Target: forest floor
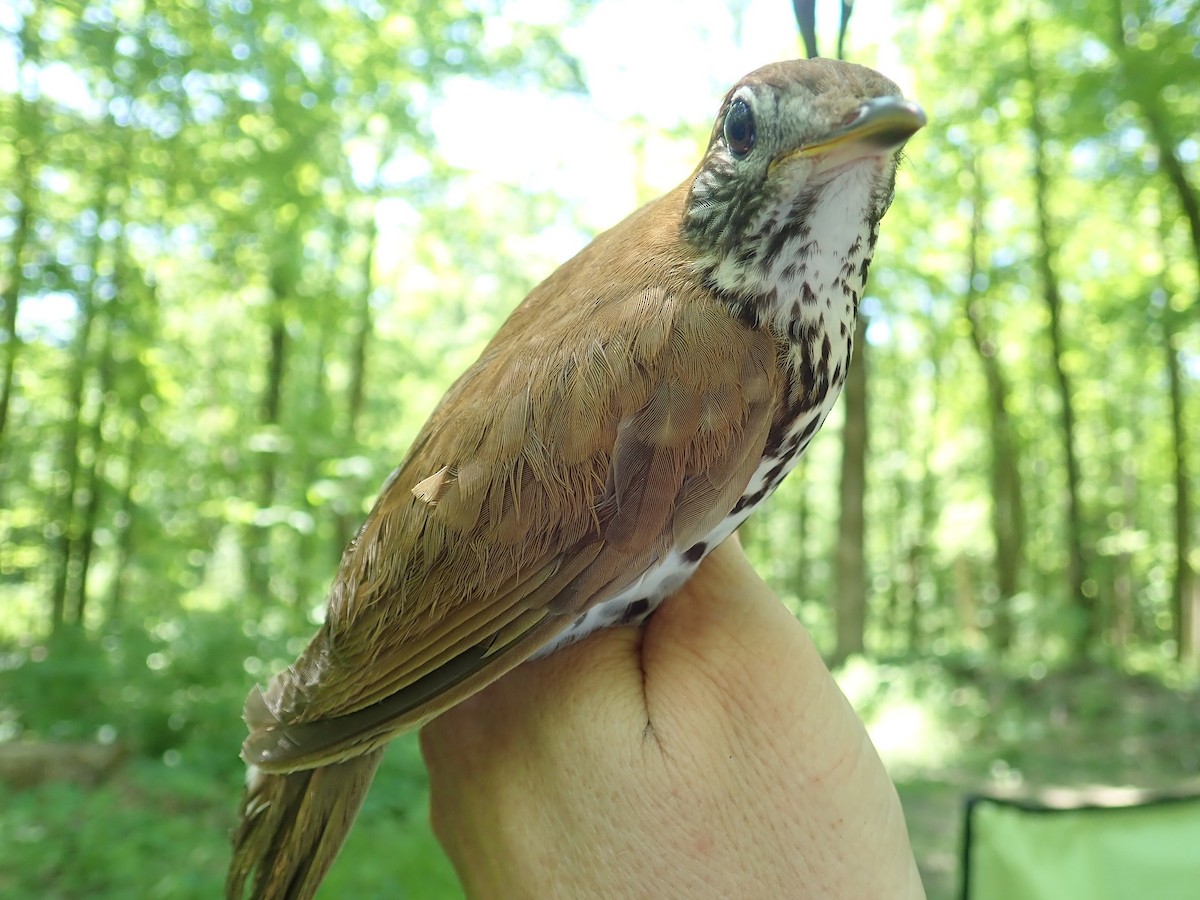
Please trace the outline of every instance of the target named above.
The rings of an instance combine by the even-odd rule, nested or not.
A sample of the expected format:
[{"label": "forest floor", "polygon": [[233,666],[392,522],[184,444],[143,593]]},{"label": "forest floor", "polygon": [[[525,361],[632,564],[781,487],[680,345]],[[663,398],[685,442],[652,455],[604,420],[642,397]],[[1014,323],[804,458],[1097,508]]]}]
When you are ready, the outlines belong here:
[{"label": "forest floor", "polygon": [[[997,681],[969,673],[898,666],[843,673],[843,684],[869,723],[895,777],[930,900],[951,900],[958,892],[964,797],[976,791],[1000,789],[1030,792],[1044,786],[1127,785],[1156,788],[1195,784],[1200,772],[1200,691],[1170,688],[1157,679],[1102,672]],[[0,896],[52,898],[210,898],[220,893],[239,775],[233,766],[217,771],[189,764],[186,752],[161,759],[129,759],[102,785],[89,787],[58,780],[16,790],[0,786]],[[338,865],[331,872],[321,896],[433,900],[462,897],[449,866],[428,829],[426,781],[415,740],[409,736],[393,745]]]}]

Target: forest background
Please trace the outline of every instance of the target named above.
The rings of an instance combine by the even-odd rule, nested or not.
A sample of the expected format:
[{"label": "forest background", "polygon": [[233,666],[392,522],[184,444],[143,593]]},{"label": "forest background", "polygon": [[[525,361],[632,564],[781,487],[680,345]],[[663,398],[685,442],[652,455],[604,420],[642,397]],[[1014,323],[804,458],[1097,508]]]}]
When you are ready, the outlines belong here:
[{"label": "forest background", "polygon": [[[240,781],[241,701],[250,685],[288,663],[314,628],[341,549],[432,406],[526,291],[598,231],[685,177],[699,157],[724,88],[767,60],[804,55],[791,6],[781,0],[706,0],[694,3],[461,0],[165,0],[17,1],[0,13],[0,895],[55,897],[213,897],[222,878]],[[958,804],[968,790],[1096,783],[1178,787],[1200,777],[1200,594],[1195,520],[1200,354],[1200,8],[1196,0],[999,0],[986,14],[963,0],[858,4],[844,55],[886,71],[926,108],[931,124],[910,143],[862,306],[865,317],[850,388],[808,457],[742,534],[753,561],[816,636],[898,780],[931,898],[950,897],[956,879]],[[324,896],[461,896],[426,824],[426,784],[414,741],[395,745]],[[834,51],[837,7],[818,10],[821,50]]]}]

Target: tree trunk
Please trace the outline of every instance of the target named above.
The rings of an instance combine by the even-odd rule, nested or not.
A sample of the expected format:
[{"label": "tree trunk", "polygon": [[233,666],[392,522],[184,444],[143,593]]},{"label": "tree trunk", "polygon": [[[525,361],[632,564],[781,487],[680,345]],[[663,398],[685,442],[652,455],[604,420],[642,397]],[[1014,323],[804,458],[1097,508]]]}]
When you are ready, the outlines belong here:
[{"label": "tree trunk", "polygon": [[[1173,189],[1189,228],[1193,265],[1196,271],[1197,283],[1200,284],[1200,193],[1189,180],[1186,167],[1178,151],[1178,143],[1173,134],[1162,106],[1157,86],[1148,85],[1138,72],[1137,60],[1131,58],[1136,52],[1136,34],[1126,30],[1126,19],[1120,0],[1114,0],[1115,12],[1115,35],[1114,48],[1124,74],[1124,86],[1143,118],[1158,154],[1159,169],[1166,177]],[[1200,302],[1193,309],[1194,314],[1200,314]]]},{"label": "tree trunk", "polygon": [[365,399],[366,362],[368,355],[368,347],[373,331],[372,300],[373,290],[373,266],[378,230],[374,215],[371,215],[367,236],[367,249],[362,262],[362,288],[355,313],[354,332],[350,355],[351,375],[347,391],[347,407],[345,437],[352,444],[357,442],[357,430]]},{"label": "tree trunk", "polygon": [[[80,302],[78,323],[72,342],[70,365],[67,375],[67,417],[63,424],[57,471],[62,473],[56,513],[57,531],[53,544],[53,574],[50,598],[50,623],[52,632],[57,632],[69,621],[67,599],[79,572],[79,488],[81,468],[80,443],[84,425],[84,391],[91,362],[91,344],[98,317],[95,283],[101,238],[98,233],[93,235],[88,267],[92,274],[91,283],[77,292]],[[97,201],[92,210],[97,222],[104,221],[107,205],[103,199],[108,192],[111,172],[105,172],[97,192]]]},{"label": "tree trunk", "polygon": [[98,375],[97,393],[99,401],[89,426],[88,445],[91,451],[90,459],[83,472],[83,506],[80,512],[77,541],[77,561],[67,597],[67,604],[72,622],[83,624],[87,601],[87,583],[95,546],[95,536],[103,494],[104,472],[107,459],[107,453],[102,432],[112,390],[114,363],[112,359],[112,319],[106,315],[102,323],[105,327],[103,341],[96,364]]},{"label": "tree trunk", "polygon": [[866,324],[861,316],[856,329],[854,352],[849,366],[843,394],[844,425],[840,489],[840,505],[835,584],[836,643],[831,665],[839,665],[852,655],[863,652],[866,602],[865,551],[865,505],[867,432],[867,346],[865,338]]},{"label": "tree trunk", "polygon": [[107,626],[119,625],[123,619],[124,601],[127,592],[129,565],[134,556],[134,542],[137,507],[134,497],[144,444],[143,434],[146,427],[145,413],[139,408],[134,411],[136,425],[125,455],[125,479],[121,489],[117,512],[114,516],[114,526],[116,533],[115,556],[105,616]]},{"label": "tree trunk", "polygon": [[[140,366],[136,369],[139,376],[134,388],[127,391],[127,413],[131,431],[123,449],[123,466],[119,467],[122,480],[111,488],[118,496],[111,522],[114,535],[114,548],[112,570],[104,616],[106,625],[115,626],[121,623],[131,564],[135,557],[135,542],[139,509],[134,496],[141,472],[141,464],[151,426],[148,411],[157,408],[157,397],[149,373]],[[138,346],[152,346],[158,337],[158,296],[155,282],[147,273],[140,271],[129,257],[127,245],[122,237],[118,244],[117,258],[122,261],[117,290],[129,318],[137,316],[143,329]],[[134,312],[134,297],[140,302],[140,315]]]},{"label": "tree trunk", "polygon": [[292,594],[297,604],[305,607],[319,601],[328,574],[314,569],[313,561],[321,559],[325,548],[320,542],[326,533],[317,526],[317,515],[327,508],[315,506],[310,499],[310,487],[320,478],[320,469],[327,450],[329,436],[333,434],[334,417],[329,398],[326,361],[328,341],[326,329],[320,329],[312,355],[311,387],[306,393],[306,407],[304,423],[299,427],[293,457],[290,461],[292,471],[299,473],[294,502],[306,515],[308,523],[295,537],[293,544],[296,556],[292,571]]},{"label": "tree trunk", "polygon": [[[281,450],[277,433],[280,419],[288,343],[286,307],[291,285],[284,273],[282,264],[277,262],[272,269],[270,279],[270,302],[267,310],[268,352],[266,360],[264,388],[260,401],[259,425],[270,437],[258,451],[257,483],[254,487],[254,501],[259,512],[269,510],[275,503],[278,463]],[[266,602],[270,586],[269,564],[270,544],[270,526],[252,521],[246,528],[244,541],[245,587],[254,604]]]},{"label": "tree trunk", "polygon": [[[882,616],[875,617],[880,624],[879,631],[889,654],[901,651],[905,642],[900,636],[907,632],[904,626],[905,612],[913,609],[912,589],[918,579],[909,565],[920,555],[912,551],[924,538],[919,532],[920,523],[914,524],[910,513],[918,503],[914,503],[913,486],[906,466],[895,466],[892,476],[889,521],[882,526],[889,529],[888,578],[887,600]],[[908,401],[910,397],[907,391],[893,389],[887,400],[888,429],[893,447],[915,447],[915,439],[910,429],[915,411]]]},{"label": "tree trunk", "polygon": [[1078,622],[1072,635],[1073,654],[1077,661],[1083,660],[1096,645],[1101,629],[1094,601],[1094,591],[1088,591],[1083,532],[1083,518],[1080,494],[1081,475],[1076,443],[1076,427],[1070,378],[1064,367],[1065,343],[1063,333],[1061,295],[1056,267],[1057,248],[1052,233],[1048,205],[1049,183],[1046,154],[1046,127],[1040,111],[1040,77],[1035,62],[1031,24],[1027,21],[1024,26],[1026,73],[1030,89],[1030,112],[1029,125],[1033,148],[1033,182],[1038,246],[1036,264],[1049,317],[1049,334],[1051,346],[1051,363],[1059,397],[1064,461],[1066,472],[1065,540],[1068,554],[1067,570],[1069,599],[1076,611]]},{"label": "tree trunk", "polygon": [[[66,624],[83,626],[87,572],[91,559],[102,457],[101,428],[114,375],[110,359],[114,299],[104,299],[100,292],[100,264],[107,242],[99,227],[89,240],[86,270],[90,273],[88,283],[75,289],[80,302],[80,322],[75,336],[68,385],[68,416],[61,445],[60,472],[65,472],[60,500],[60,529],[56,542],[56,562],[51,595],[52,633]],[[119,126],[111,110],[104,126],[117,138],[117,148],[107,150],[95,181],[95,199],[91,210],[98,224],[114,218],[121,211],[128,188],[132,130]],[[85,392],[90,374],[98,378],[95,408],[89,420]],[[115,58],[116,32],[107,34],[100,57],[110,66]],[[103,348],[96,354],[91,349],[97,327],[102,329]],[[89,450],[86,461],[82,453]]]},{"label": "tree trunk", "polygon": [[[76,561],[66,598],[69,617],[78,624],[83,624],[88,597],[87,584],[95,547],[95,537],[104,492],[105,468],[109,454],[103,435],[105,421],[113,402],[117,367],[114,335],[128,288],[122,282],[123,259],[127,251],[123,226],[116,232],[118,236],[106,244],[98,243],[93,260],[92,307],[97,309],[97,318],[100,329],[100,347],[89,363],[95,373],[97,402],[88,423],[86,446],[91,452],[82,472],[82,506],[76,531]],[[110,221],[120,212],[129,177],[124,163],[131,157],[127,128],[120,158],[109,171],[109,179],[114,186],[107,191],[108,199],[106,216]],[[101,304],[95,285],[100,278],[98,262],[106,249],[111,264],[112,296]]]},{"label": "tree trunk", "polygon": [[[1137,634],[1136,596],[1132,552],[1123,546],[1111,559],[1113,574],[1110,580],[1112,586],[1111,643],[1118,663],[1122,663],[1127,658],[1129,649]],[[1131,533],[1137,526],[1137,505],[1138,483],[1134,459],[1124,453],[1112,461],[1112,472],[1114,493],[1119,492],[1122,499],[1120,528],[1123,533]]]},{"label": "tree trunk", "polygon": [[[14,189],[19,207],[11,247],[13,263],[11,272],[0,295],[3,301],[3,332],[4,354],[3,367],[0,373],[0,449],[4,449],[7,421],[14,386],[15,364],[20,352],[20,338],[17,331],[18,308],[24,281],[23,272],[23,261],[29,237],[33,198],[32,149],[19,154]],[[0,485],[5,481],[0,477]]]},{"label": "tree trunk", "polygon": [[909,574],[909,605],[907,626],[905,630],[904,651],[910,655],[921,651],[927,630],[925,620],[926,609],[940,609],[941,592],[937,573],[930,564],[933,537],[940,513],[937,478],[933,468],[933,459],[938,431],[938,422],[942,401],[941,360],[944,354],[940,344],[942,329],[931,318],[929,335],[930,339],[927,357],[931,363],[931,393],[928,425],[923,430],[921,457],[921,478],[918,490],[918,518],[917,533],[909,549],[907,563]]},{"label": "tree trunk", "polygon": [[[1185,401],[1182,366],[1176,336],[1179,325],[1171,304],[1168,297],[1163,313],[1162,328],[1171,412],[1174,465],[1173,481],[1174,495],[1173,525],[1175,549],[1172,595],[1177,658],[1195,661],[1200,654],[1200,583],[1190,563],[1192,515],[1189,486],[1187,443],[1184,409]],[[1128,20],[1121,0],[1113,0],[1113,48],[1123,71],[1125,88],[1137,106],[1158,152],[1159,167],[1170,184],[1189,227],[1192,261],[1196,274],[1196,284],[1200,287],[1200,194],[1190,181],[1155,88],[1149,89],[1138,73],[1135,59],[1137,23]],[[1192,307],[1192,315],[1200,313],[1199,293]]]},{"label": "tree trunk", "polygon": [[1001,369],[984,302],[979,292],[981,243],[984,232],[984,208],[986,201],[986,190],[982,175],[984,168],[973,155],[967,162],[973,179],[972,216],[968,242],[967,288],[964,297],[964,312],[969,324],[972,343],[980,359],[987,389],[990,445],[990,477],[995,576],[998,595],[990,636],[992,646],[1001,653],[1008,649],[1013,638],[1012,599],[1019,590],[1024,557],[1025,515],[1018,459],[1017,443],[1009,414],[1009,390],[1007,381]]},{"label": "tree trunk", "polygon": [[[341,456],[356,453],[359,445],[358,429],[365,402],[365,385],[369,345],[373,332],[372,300],[373,292],[373,266],[378,230],[375,217],[372,211],[367,236],[367,249],[362,262],[362,288],[356,309],[352,344],[350,350],[350,380],[347,388],[345,425],[342,436]],[[336,533],[334,537],[334,559],[340,559],[343,549],[353,536],[361,515],[358,503],[349,508],[345,498],[339,498],[336,516]]]},{"label": "tree trunk", "polygon": [[1174,551],[1172,589],[1174,628],[1177,658],[1181,661],[1195,661],[1200,653],[1200,591],[1190,561],[1192,515],[1190,501],[1186,427],[1184,420],[1184,398],[1182,369],[1172,310],[1168,301],[1164,314],[1163,325],[1165,359],[1169,390],[1171,426],[1172,430],[1174,507],[1173,511]]},{"label": "tree trunk", "polygon": [[[1183,213],[1188,223],[1195,271],[1198,285],[1200,282],[1200,200],[1195,189],[1188,179],[1185,167],[1179,156],[1176,144],[1155,96],[1142,96],[1138,103],[1140,111],[1147,123],[1158,152],[1160,166],[1174,190]],[[1200,314],[1200,301],[1193,308],[1194,314]]]},{"label": "tree trunk", "polygon": [[[3,458],[9,411],[14,388],[15,364],[20,352],[20,341],[17,331],[18,308],[24,284],[23,266],[31,233],[31,218],[36,196],[35,157],[41,146],[41,124],[36,104],[37,80],[27,76],[26,60],[37,55],[37,6],[25,16],[15,52],[14,70],[17,74],[17,84],[12,96],[16,105],[16,125],[18,138],[15,143],[17,157],[12,187],[17,206],[11,246],[12,269],[1,292],[4,356],[0,377],[0,489],[7,481]],[[0,509],[5,506],[0,497]]]}]

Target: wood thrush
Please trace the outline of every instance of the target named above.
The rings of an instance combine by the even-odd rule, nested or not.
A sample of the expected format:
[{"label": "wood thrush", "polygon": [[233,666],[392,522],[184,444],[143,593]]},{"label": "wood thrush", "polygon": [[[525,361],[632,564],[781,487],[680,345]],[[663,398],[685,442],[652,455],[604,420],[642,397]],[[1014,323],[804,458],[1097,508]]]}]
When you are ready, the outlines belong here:
[{"label": "wood thrush", "polygon": [[295,663],[246,699],[244,760],[252,764],[226,889],[239,899],[252,872],[254,898],[310,898],[344,841],[388,740],[429,720],[522,662],[609,624],[640,621],[777,487],[825,419],[846,376],[858,303],[882,218],[893,197],[898,150],[926,121],[890,80],[863,66],[816,59],[772,64],[747,75],[724,97],[706,153],[687,181],[603,234],[534,289],[438,405],[345,552],[328,598],[327,620]]}]

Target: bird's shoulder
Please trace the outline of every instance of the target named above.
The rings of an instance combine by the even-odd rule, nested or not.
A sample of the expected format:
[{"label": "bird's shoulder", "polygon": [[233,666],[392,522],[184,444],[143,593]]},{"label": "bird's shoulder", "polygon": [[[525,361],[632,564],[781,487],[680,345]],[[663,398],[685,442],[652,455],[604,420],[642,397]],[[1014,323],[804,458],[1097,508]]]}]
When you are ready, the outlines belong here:
[{"label": "bird's shoulder", "polygon": [[507,627],[543,630],[643,569],[677,539],[706,525],[713,500],[732,503],[761,451],[767,416],[777,386],[776,345],[769,335],[744,323],[679,260],[677,221],[668,196],[606,233],[536,288],[438,405],[345,553],[330,594],[325,625],[295,666],[277,678],[263,698],[264,720],[295,723],[344,715],[385,698],[452,657],[460,643],[510,639]]}]

